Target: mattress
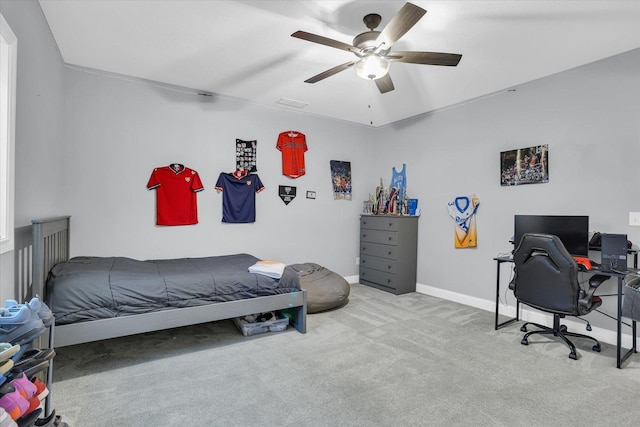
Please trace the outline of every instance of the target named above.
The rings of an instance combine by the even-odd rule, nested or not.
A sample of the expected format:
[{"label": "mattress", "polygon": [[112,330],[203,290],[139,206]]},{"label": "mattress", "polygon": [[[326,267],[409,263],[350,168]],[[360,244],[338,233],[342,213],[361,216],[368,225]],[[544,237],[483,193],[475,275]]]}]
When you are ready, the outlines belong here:
[{"label": "mattress", "polygon": [[55,265],[47,278],[47,303],[54,314],[58,325],[179,308],[211,304],[300,291],[298,275],[288,266],[279,280],[264,275],[249,273],[248,268],[260,259],[248,254],[236,254],[223,256],[142,261],[124,257],[76,257]]}]

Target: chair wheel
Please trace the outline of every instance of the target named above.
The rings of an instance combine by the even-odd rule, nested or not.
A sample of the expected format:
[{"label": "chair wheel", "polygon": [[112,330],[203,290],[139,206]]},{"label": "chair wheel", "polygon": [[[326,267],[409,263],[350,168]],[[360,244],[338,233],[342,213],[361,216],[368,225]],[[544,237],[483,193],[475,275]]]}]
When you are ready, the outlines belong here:
[{"label": "chair wheel", "polygon": [[527,332],[527,329],[525,325],[523,325],[520,329],[520,331],[525,332]]},{"label": "chair wheel", "polygon": [[567,328],[566,325],[561,325],[560,327],[560,331],[563,332],[567,332]]},{"label": "chair wheel", "polygon": [[528,345],[528,340],[525,338],[524,337],[521,341],[521,344],[524,345]]},{"label": "chair wheel", "polygon": [[601,346],[599,344],[592,346],[592,350],[596,352],[600,352],[601,350]]},{"label": "chair wheel", "polygon": [[571,352],[569,356],[570,359],[577,360],[577,354],[575,352]]}]

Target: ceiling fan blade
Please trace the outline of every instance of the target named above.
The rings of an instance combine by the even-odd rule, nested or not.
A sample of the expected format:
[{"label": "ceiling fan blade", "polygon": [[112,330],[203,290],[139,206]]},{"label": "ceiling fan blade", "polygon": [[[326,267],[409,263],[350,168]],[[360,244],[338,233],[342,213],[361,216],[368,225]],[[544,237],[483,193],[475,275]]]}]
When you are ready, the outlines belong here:
[{"label": "ceiling fan blade", "polygon": [[421,64],[431,65],[452,66],[457,66],[463,55],[457,54],[430,52],[408,51],[395,51],[385,57],[394,62],[399,62]]},{"label": "ceiling fan blade", "polygon": [[321,73],[306,80],[305,79],[305,83],[315,83],[319,81],[334,75],[349,68],[355,64],[355,61],[351,61],[346,63],[345,63],[332,68]]},{"label": "ceiling fan blade", "polygon": [[394,17],[390,21],[378,36],[376,43],[379,47],[383,42],[382,50],[387,50],[418,22],[427,11],[411,3],[406,3]]},{"label": "ceiling fan blade", "polygon": [[314,34],[302,31],[296,31],[290,36],[302,39],[308,41],[351,52],[358,53],[360,52],[360,50],[351,45],[332,39]]},{"label": "ceiling fan blade", "polygon": [[376,85],[381,93],[383,94],[388,92],[394,90],[394,86],[391,78],[389,74],[386,74],[386,75],[380,78],[375,80]]}]

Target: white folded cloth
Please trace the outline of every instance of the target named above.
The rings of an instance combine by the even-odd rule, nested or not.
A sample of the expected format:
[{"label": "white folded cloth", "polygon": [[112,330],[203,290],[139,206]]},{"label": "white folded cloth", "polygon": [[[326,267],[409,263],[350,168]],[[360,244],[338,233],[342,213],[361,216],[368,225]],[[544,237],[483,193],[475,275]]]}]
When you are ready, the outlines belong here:
[{"label": "white folded cloth", "polygon": [[266,275],[275,279],[280,279],[284,271],[286,264],[276,261],[262,260],[257,262],[253,265],[249,267],[248,271],[251,273]]}]

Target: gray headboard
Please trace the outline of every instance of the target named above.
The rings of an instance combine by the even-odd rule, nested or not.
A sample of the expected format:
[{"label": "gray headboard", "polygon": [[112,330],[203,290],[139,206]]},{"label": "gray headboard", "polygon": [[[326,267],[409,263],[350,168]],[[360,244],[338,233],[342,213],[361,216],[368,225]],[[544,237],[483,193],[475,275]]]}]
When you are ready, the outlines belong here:
[{"label": "gray headboard", "polygon": [[37,294],[43,299],[46,299],[45,290],[46,275],[55,264],[70,259],[69,240],[70,215],[52,218],[33,220],[31,226],[19,227],[15,229],[15,270],[16,298],[20,301],[24,301]]}]

